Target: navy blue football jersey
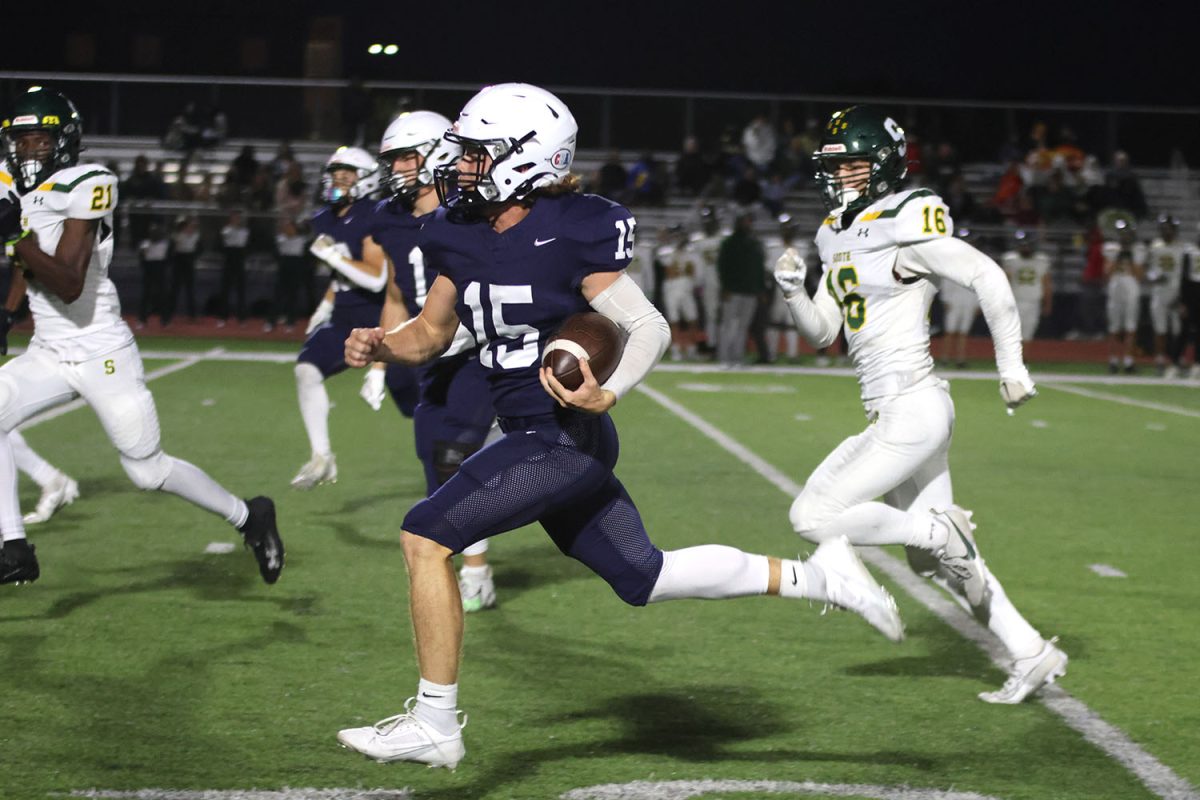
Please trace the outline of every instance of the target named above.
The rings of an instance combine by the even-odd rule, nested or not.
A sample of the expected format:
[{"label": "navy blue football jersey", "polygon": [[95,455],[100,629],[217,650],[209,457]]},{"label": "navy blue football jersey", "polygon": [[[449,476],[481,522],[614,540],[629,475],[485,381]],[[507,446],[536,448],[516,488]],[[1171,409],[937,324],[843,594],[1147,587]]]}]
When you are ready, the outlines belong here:
[{"label": "navy blue football jersey", "polygon": [[[363,240],[370,235],[375,223],[375,200],[361,199],[352,203],[344,215],[339,217],[336,206],[324,206],[314,213],[312,227],[315,234],[328,236],[347,247],[351,259],[361,261],[363,257]],[[384,300],[384,292],[371,292],[341,278],[335,273],[336,288],[335,299],[335,314],[349,313],[358,319],[370,314],[369,309],[374,309],[376,321]]]},{"label": "navy blue football jersey", "polygon": [[419,245],[422,225],[425,217],[415,217],[407,210],[388,201],[381,201],[376,208],[371,236],[384,250],[394,267],[394,280],[400,289],[410,317],[416,316],[424,304],[428,290],[437,273],[427,266]]},{"label": "navy blue football jersey", "polygon": [[625,270],[633,256],[635,219],[627,209],[600,196],[575,194],[536,200],[525,220],[500,234],[485,223],[463,224],[450,223],[442,209],[425,219],[420,243],[426,262],[438,273],[450,279],[457,289],[457,316],[479,343],[479,360],[487,373],[496,414],[506,417],[530,416],[554,411],[558,406],[540,385],[538,375],[544,343],[569,315],[591,309],[580,290],[583,279],[591,273]]}]

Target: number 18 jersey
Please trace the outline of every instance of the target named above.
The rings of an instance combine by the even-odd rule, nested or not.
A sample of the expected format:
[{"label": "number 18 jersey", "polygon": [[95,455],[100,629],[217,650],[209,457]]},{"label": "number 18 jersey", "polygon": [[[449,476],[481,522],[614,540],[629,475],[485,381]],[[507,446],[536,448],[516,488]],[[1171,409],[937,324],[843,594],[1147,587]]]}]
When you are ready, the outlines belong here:
[{"label": "number 18 jersey", "polygon": [[946,206],[939,196],[927,189],[911,189],[887,195],[868,206],[852,221],[827,218],[814,238],[824,269],[820,291],[827,292],[842,311],[843,328],[865,400],[891,393],[895,386],[910,386],[933,371],[933,362],[929,348],[929,308],[937,289],[928,279],[900,274],[896,268],[900,247],[953,235],[953,223]]}]

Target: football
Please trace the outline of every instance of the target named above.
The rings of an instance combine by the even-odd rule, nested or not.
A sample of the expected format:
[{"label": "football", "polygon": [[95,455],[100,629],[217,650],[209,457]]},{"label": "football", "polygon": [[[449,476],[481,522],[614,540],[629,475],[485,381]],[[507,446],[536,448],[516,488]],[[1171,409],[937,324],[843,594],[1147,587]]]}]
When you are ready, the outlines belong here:
[{"label": "football", "polygon": [[611,376],[619,362],[623,351],[624,335],[619,326],[608,318],[598,312],[581,312],[568,317],[547,342],[543,352],[542,365],[550,369],[559,382],[569,390],[576,390],[582,385],[583,375],[579,368],[579,359],[586,358],[598,383],[602,384]]}]

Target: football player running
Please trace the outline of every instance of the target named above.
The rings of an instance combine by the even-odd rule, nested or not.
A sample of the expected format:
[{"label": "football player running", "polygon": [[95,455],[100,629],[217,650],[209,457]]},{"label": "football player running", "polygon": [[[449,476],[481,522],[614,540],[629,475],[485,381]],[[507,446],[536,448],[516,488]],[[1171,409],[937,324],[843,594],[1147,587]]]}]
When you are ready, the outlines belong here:
[{"label": "football player running", "polygon": [[0,535],[0,583],[35,581],[40,572],[33,546],[27,543],[18,504],[11,432],[32,416],[81,396],[94,409],[133,484],[142,489],[171,492],[225,519],[241,532],[267,584],[276,582],[284,565],[284,548],[276,528],[274,503],[266,496],[244,501],[228,492],[198,467],[163,453],[154,399],[145,385],[142,362],[131,331],[121,317],[116,288],[107,275],[113,252],[113,213],[118,201],[117,177],[99,164],[79,164],[82,120],[71,102],[58,92],[36,86],[19,96],[0,128],[6,159],[0,174],[0,234],[14,258],[16,280],[26,279],[35,332],[26,352],[0,366]]},{"label": "football player running", "polygon": [[928,189],[901,189],[906,170],[904,133],[894,121],[870,107],[856,106],[833,114],[813,159],[829,214],[815,238],[824,271],[821,288],[811,300],[804,290],[804,262],[788,252],[778,261],[776,279],[787,296],[795,323],[814,346],[827,346],[844,327],[870,426],[841,444],[815,469],[789,512],[795,531],[815,543],[843,536],[858,545],[904,544],[912,568],[948,589],[999,637],[1015,661],[1011,676],[1000,690],[979,695],[989,703],[1016,703],[1065,673],[1068,658],[1051,640],[1047,641],[1019,614],[977,552],[969,513],[954,504],[947,460],[955,415],[947,384],[933,373],[927,313],[938,281],[954,281],[976,292],[995,343],[1001,397],[1010,412],[1035,396],[1034,384],[1024,366],[1016,304],[1003,271],[990,259],[953,234],[953,224],[943,200]]},{"label": "football player running", "polygon": [[[372,236],[380,244],[394,268],[394,280],[388,284],[386,299],[379,324],[385,332],[419,314],[436,274],[428,266],[417,243],[423,220],[440,206],[434,184],[434,169],[453,165],[461,155],[461,147],[442,139],[451,122],[445,117],[429,110],[402,114],[389,125],[382,138],[379,158],[391,198],[378,204]],[[449,349],[441,357],[417,370],[421,397],[414,413],[414,432],[417,454],[424,468],[428,494],[432,494],[456,472],[463,461],[483,446],[495,415],[488,391],[485,372],[477,357],[475,339],[465,327],[460,326]],[[486,539],[465,548],[458,582],[464,611],[475,612],[496,606],[496,593],[492,571],[487,561],[488,543]]]},{"label": "football player running", "polygon": [[[305,490],[337,480],[336,458],[332,450],[328,422],[330,402],[324,381],[348,368],[343,356],[343,343],[353,328],[378,324],[390,273],[382,248],[369,236],[380,186],[379,164],[362,148],[342,146],[331,155],[324,168],[321,194],[324,205],[313,215],[312,228],[318,234],[309,250],[335,272],[332,287],[311,317],[305,341],[294,370],[300,411],[312,454],[291,482],[292,487]],[[366,373],[360,395],[376,411],[381,409],[385,394],[389,391],[402,414],[411,418],[416,404],[416,382],[410,370],[396,365],[379,365]]]},{"label": "football player running", "polygon": [[[406,515],[401,538],[410,579],[410,600],[420,674],[417,694],[401,713],[370,726],[339,731],[338,742],[373,759],[454,767],[465,754],[456,700],[464,618],[450,557],[470,543],[538,521],[563,553],[577,559],[606,580],[620,598],[633,606],[681,598],[724,598],[767,594],[810,598],[854,609],[892,640],[903,636],[894,601],[868,574],[845,539],[830,539],[806,562],[748,554],[730,547],[709,544],[666,553],[651,544],[633,501],[613,472],[619,446],[609,410],[648,373],[669,345],[669,327],[624,270],[633,255],[635,220],[625,208],[602,197],[577,193],[578,180],[570,174],[578,126],[567,107],[551,93],[525,83],[487,86],[466,104],[447,139],[464,149],[456,165],[437,172],[437,185],[444,207],[424,224],[419,246],[437,273],[420,314],[394,331],[356,329],[346,344],[346,359],[358,367],[379,360],[418,364],[436,357],[450,346],[461,323],[474,333],[504,437],[468,458],[454,476]],[[584,384],[570,392],[539,365],[545,341],[569,315],[591,309],[609,317],[629,334],[622,361],[602,388],[583,361]]]}]

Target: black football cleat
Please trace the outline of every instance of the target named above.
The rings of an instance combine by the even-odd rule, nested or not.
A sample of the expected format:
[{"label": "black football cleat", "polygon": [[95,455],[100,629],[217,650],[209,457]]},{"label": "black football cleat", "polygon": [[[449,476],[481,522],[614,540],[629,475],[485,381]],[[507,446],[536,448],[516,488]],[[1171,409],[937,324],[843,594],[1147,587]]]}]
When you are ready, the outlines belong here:
[{"label": "black football cleat", "polygon": [[35,547],[22,538],[5,542],[0,550],[0,584],[15,583],[26,583],[36,581],[40,574],[40,570],[35,554]]},{"label": "black football cleat", "polygon": [[244,538],[245,546],[252,551],[257,561],[262,578],[268,584],[275,584],[284,566],[285,553],[283,544],[276,526],[275,504],[269,497],[261,496],[246,500],[249,512],[246,523],[239,529]]}]

